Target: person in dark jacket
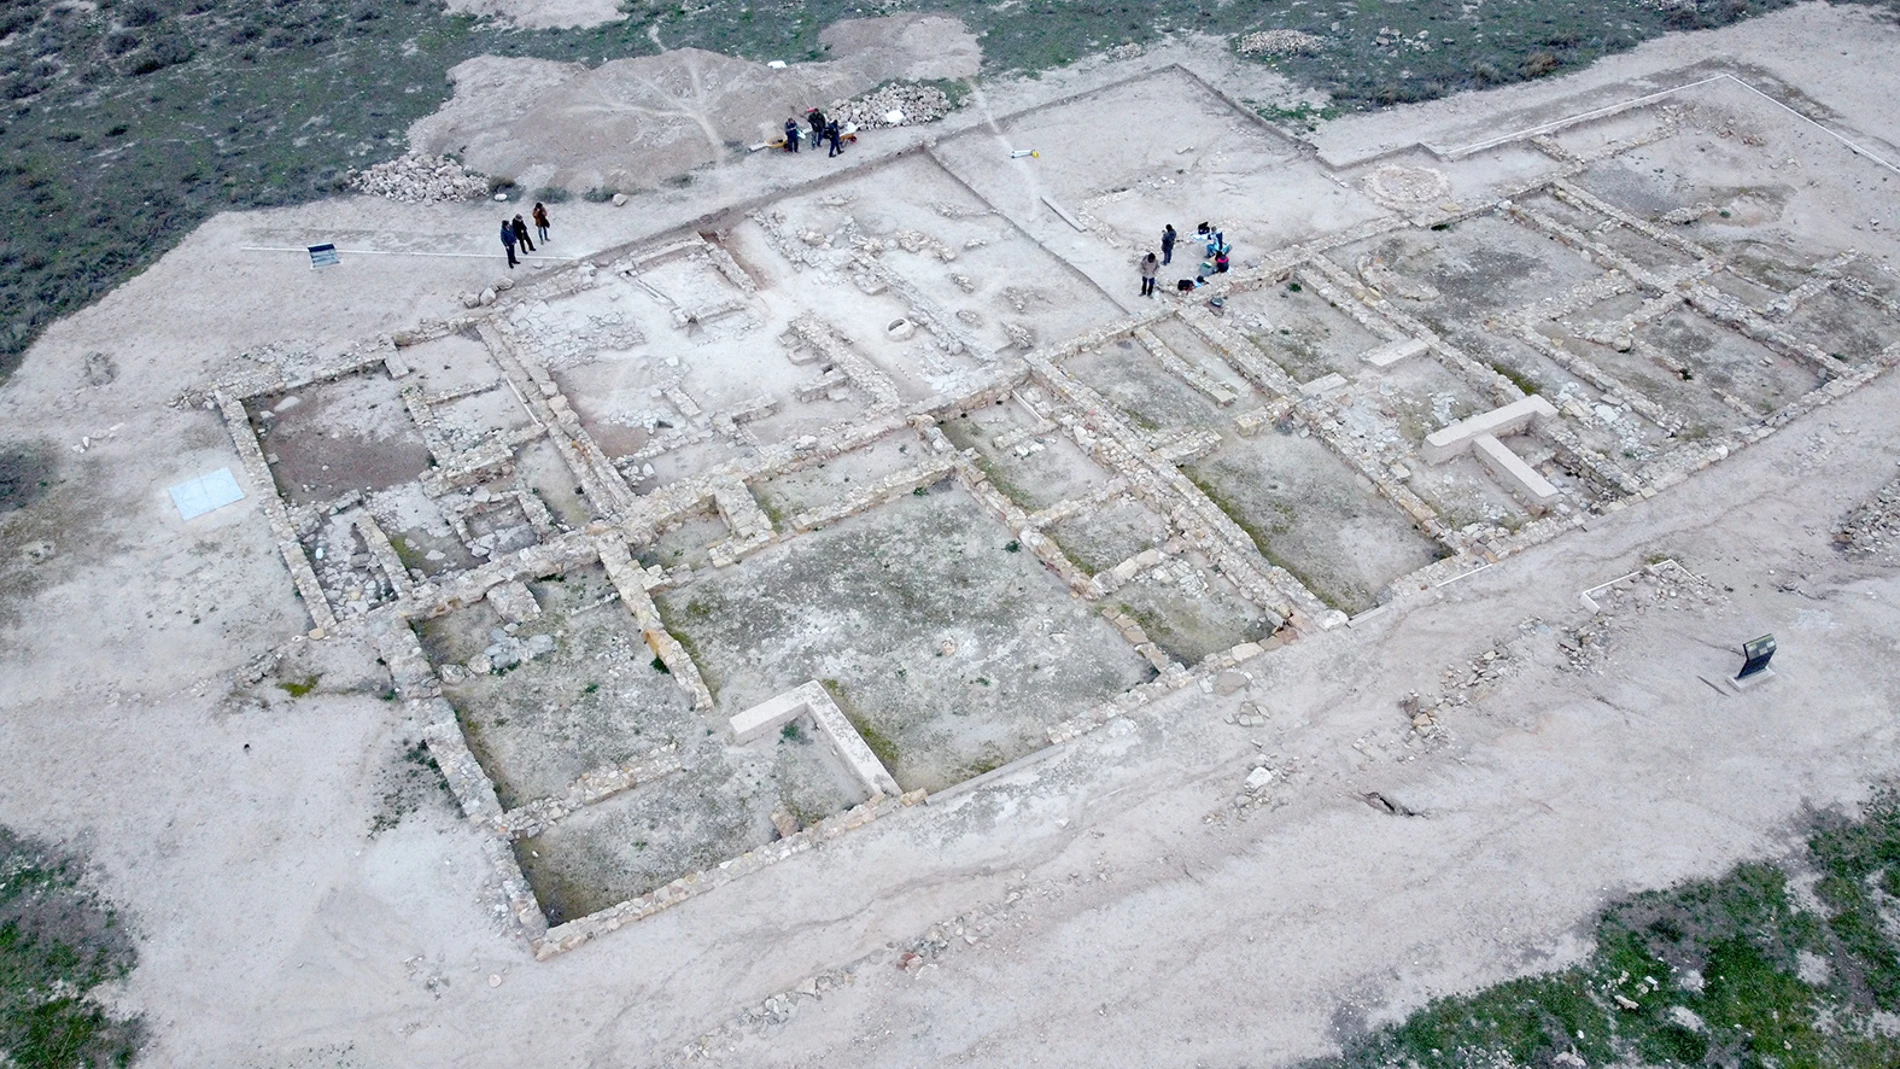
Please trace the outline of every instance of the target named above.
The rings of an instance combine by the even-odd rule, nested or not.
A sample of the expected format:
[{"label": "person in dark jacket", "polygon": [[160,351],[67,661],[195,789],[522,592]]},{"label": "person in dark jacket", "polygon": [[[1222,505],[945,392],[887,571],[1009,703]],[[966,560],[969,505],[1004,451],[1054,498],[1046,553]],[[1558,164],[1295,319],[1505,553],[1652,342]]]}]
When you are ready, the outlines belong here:
[{"label": "person in dark jacket", "polygon": [[788,118],[784,126],[785,136],[785,151],[795,153],[799,152],[799,143],[801,132],[798,124],[795,118]]},{"label": "person in dark jacket", "polygon": [[538,239],[543,243],[547,243],[550,221],[546,208],[542,203],[536,202],[532,211],[532,216],[538,235]]},{"label": "person in dark jacket", "polygon": [[810,139],[814,148],[827,137],[827,118],[819,108],[810,108],[807,113],[807,119],[811,129],[811,135]]},{"label": "person in dark jacket", "polygon": [[1171,223],[1165,226],[1161,239],[1162,258],[1161,263],[1166,265],[1171,263],[1172,254],[1177,238],[1177,232]]},{"label": "person in dark jacket", "polygon": [[834,157],[843,152],[841,143],[842,133],[840,125],[835,119],[827,124],[825,131],[825,137],[829,140],[830,150],[827,156]]},{"label": "person in dark jacket", "polygon": [[518,264],[515,252],[516,236],[512,220],[505,218],[501,221],[500,239],[506,251],[509,269],[513,268]]},{"label": "person in dark jacket", "polygon": [[518,214],[513,217],[512,225],[517,241],[522,247],[525,252],[533,252],[535,247],[529,236],[528,227],[522,215]]}]

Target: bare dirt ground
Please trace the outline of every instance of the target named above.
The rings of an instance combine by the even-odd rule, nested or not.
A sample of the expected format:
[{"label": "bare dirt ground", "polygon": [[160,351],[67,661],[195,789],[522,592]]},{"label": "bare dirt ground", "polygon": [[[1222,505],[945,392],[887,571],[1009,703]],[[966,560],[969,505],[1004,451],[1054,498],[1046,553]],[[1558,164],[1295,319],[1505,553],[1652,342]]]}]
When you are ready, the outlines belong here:
[{"label": "bare dirt ground", "polygon": [[[333,354],[357,339],[459,314],[457,296],[503,277],[486,205],[418,207],[352,198],[215,219],[155,267],[45,335],[0,394],[0,427],[43,459],[10,465],[47,483],[28,505],[0,516],[0,822],[86,851],[141,938],[141,965],[112,997],[152,1026],[147,1064],[183,1066],[670,1065],[710,1056],[734,1065],[1285,1064],[1432,997],[1577,959],[1582,923],[1610,897],[1787,850],[1813,809],[1852,805],[1897,768],[1893,715],[1900,687],[1900,581],[1888,563],[1843,558],[1830,543],[1839,519],[1896,475],[1900,380],[1889,375],[1656,497],[1352,626],[1309,636],[1262,659],[1242,692],[1177,692],[990,786],[912,809],[546,962],[535,962],[497,895],[479,834],[439,799],[398,815],[385,808],[416,733],[367,648],[329,640],[292,647],[315,688],[298,695],[243,668],[310,627],[252,487],[241,505],[181,522],[165,487],[237,462],[230,436],[198,390],[242,371],[254,352]],[[1572,78],[1328,124],[1316,141],[1340,165],[1423,139],[1453,145],[1656,88],[1658,73],[1721,56],[1797,88],[1817,115],[1893,159],[1896,29],[1863,11],[1809,5],[1712,34],[1661,40]],[[550,256],[592,255],[810,178],[765,155],[734,158],[628,207],[560,205]],[[1185,49],[989,90],[963,124],[1061,97],[1179,58],[1220,84],[1220,62]],[[1577,593],[1666,556],[1695,572],[1644,607],[1613,601],[1601,653],[1574,657],[1564,643],[1589,620]],[[1707,681],[1735,671],[1737,643],[1768,631],[1781,637],[1777,681],[1738,697]],[[1819,204],[1790,222],[1891,258],[1896,220],[1828,219]],[[1035,127],[1057,197],[1096,195],[1060,151],[1094,132]],[[296,254],[245,251],[331,239],[343,246],[474,255],[347,257],[317,274]],[[1457,690],[1471,698],[1421,735],[1399,711],[1404,695]],[[1112,294],[1133,289],[1125,262],[1078,245],[1068,264]],[[903,130],[868,139],[859,161],[957,131]],[[1296,189],[1294,199],[1350,216],[1357,193]],[[1241,782],[1260,763],[1276,772],[1270,790],[1246,795]],[[1305,236],[1305,221],[1261,221],[1277,241]],[[1191,227],[1196,206],[1144,189]],[[1040,216],[1058,256],[1073,241]],[[970,155],[979,182],[1002,166]],[[543,165],[580,169],[583,151]]]},{"label": "bare dirt ground", "polygon": [[778,134],[787,116],[804,121],[806,109],[857,95],[891,79],[965,78],[976,75],[981,57],[975,38],[958,21],[937,16],[899,16],[842,22],[820,35],[831,57],[826,62],[789,64],[779,68],[699,49],[683,49],[591,66],[525,58],[482,57],[464,62],[450,71],[457,93],[444,108],[411,127],[411,145],[429,153],[453,152],[480,172],[510,177],[528,188],[550,185],[581,191],[600,188],[633,190],[739,153]]}]

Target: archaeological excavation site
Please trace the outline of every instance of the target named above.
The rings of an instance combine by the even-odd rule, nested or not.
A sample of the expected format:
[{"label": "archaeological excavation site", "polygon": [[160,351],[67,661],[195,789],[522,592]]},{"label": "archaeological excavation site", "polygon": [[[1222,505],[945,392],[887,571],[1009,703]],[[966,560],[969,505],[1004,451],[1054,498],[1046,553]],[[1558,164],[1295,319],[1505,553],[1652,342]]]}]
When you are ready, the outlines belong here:
[{"label": "archaeological excavation site", "polygon": [[[1893,165],[1726,70],[1687,67],[1651,78],[1666,89],[1567,101],[1513,130],[1473,119],[1459,137],[1352,155],[1300,143],[1181,66],[1163,65],[876,157],[470,300],[465,315],[358,341],[322,359],[267,352],[201,394],[222,413],[308,615],[308,642],[369,641],[483,844],[517,933],[547,959],[883,820],[968,792],[1176,691],[1233,695],[1301,640],[1363,623],[1629,507],[1667,510],[1677,487],[1863,387],[1900,361],[1900,284],[1886,259],[1856,250],[1848,221],[1881,217],[1900,178]],[[1140,298],[1134,264],[1168,222],[1182,234],[1157,296]],[[1202,220],[1234,246],[1231,270],[1203,275]],[[1168,103],[1165,128],[1104,122]],[[1077,127],[1106,131],[1029,157]]]}]

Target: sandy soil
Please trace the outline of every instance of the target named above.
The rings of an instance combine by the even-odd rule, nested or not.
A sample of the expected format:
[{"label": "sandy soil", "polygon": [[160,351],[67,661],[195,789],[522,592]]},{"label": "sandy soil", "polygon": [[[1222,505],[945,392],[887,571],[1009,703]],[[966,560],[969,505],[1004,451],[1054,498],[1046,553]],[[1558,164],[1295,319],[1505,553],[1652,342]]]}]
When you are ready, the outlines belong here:
[{"label": "sandy soil", "polygon": [[[1900,579],[1881,565],[1845,563],[1828,544],[1835,520],[1895,474],[1900,380],[1890,376],[1657,498],[1367,622],[1288,647],[1239,695],[1185,693],[1080,742],[1000,786],[890,819],[547,963],[535,963],[494,896],[479,839],[441,803],[372,836],[384,782],[412,734],[363,649],[321,642],[295,655],[320,686],[297,699],[242,669],[309,626],[250,488],[246,503],[184,523],[164,488],[237,461],[220,420],[194,394],[265,346],[335,352],[356,338],[451,314],[457,295],[502,275],[484,206],[418,208],[356,198],[214,219],[157,266],[46,334],[0,393],[0,427],[55,458],[44,496],[0,520],[0,748],[0,822],[84,849],[140,934],[142,964],[113,997],[152,1026],[148,1064],[205,1066],[662,1065],[705,1050],[738,1065],[1082,1064],[1284,1064],[1431,997],[1578,958],[1580,926],[1607,898],[1789,849],[1810,809],[1852,804],[1897,766],[1892,710],[1900,696]],[[1796,84],[1842,128],[1891,153],[1897,31],[1862,10],[1805,6],[1710,35],[1660,41],[1573,78],[1335,123],[1318,136],[1323,153],[1350,159],[1417,140],[1532,125],[1570,93],[1616,99],[1710,55],[1728,55]],[[797,180],[778,160],[749,156],[629,209],[564,204],[549,252],[578,256],[656,233]],[[1589,673],[1555,655],[1557,632],[1583,620],[1576,593],[1661,554],[1681,560],[1710,584],[1677,608],[1619,616],[1617,641]],[[1517,666],[1431,745],[1410,742],[1397,700],[1503,642]],[[314,274],[297,254],[243,251],[345,234],[470,257],[346,256],[343,267]],[[1734,670],[1736,643],[1770,630],[1781,636],[1778,682],[1741,698],[1702,681]],[[969,122],[1126,74],[1099,64],[988,92]],[[1260,754],[1280,773],[1269,806],[1235,809],[1239,784]],[[1222,722],[1243,698],[1268,709],[1264,728]],[[1374,790],[1423,814],[1403,819],[1364,803]],[[915,144],[927,133],[901,130],[858,158]],[[109,353],[117,377],[86,376],[89,352]],[[931,959],[919,972],[894,967],[912,946]],[[554,167],[590,167],[585,145]]]},{"label": "sandy soil", "polygon": [[681,49],[593,66],[525,58],[479,57],[458,65],[449,72],[456,93],[441,110],[411,126],[411,147],[433,153],[454,152],[476,171],[513,178],[525,187],[560,186],[578,192],[598,188],[632,190],[722,159],[776,135],[789,115],[804,121],[805,109],[852,97],[890,79],[962,78],[975,75],[981,63],[976,40],[956,19],[910,15],[848,21],[829,28],[820,38],[833,58],[819,63],[794,63],[781,68],[698,49]]}]

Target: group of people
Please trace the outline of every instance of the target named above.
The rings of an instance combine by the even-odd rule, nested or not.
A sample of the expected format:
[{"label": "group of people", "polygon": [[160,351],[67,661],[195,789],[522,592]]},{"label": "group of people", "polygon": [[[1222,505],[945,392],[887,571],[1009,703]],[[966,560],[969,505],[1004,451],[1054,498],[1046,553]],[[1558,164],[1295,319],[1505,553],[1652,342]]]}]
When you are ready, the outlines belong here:
[{"label": "group of people", "polygon": [[[829,142],[830,150],[827,156],[834,157],[843,152],[843,143],[848,140],[855,140],[855,136],[841,127],[837,120],[828,120],[821,110],[815,107],[807,110],[807,121],[810,127],[809,138],[814,150],[823,142]],[[800,152],[800,142],[805,136],[796,117],[789,117],[784,124],[784,151],[794,153]]]},{"label": "group of people", "polygon": [[[1184,278],[1176,281],[1177,292],[1190,292],[1206,283],[1212,275],[1228,272],[1230,264],[1231,247],[1226,241],[1223,233],[1208,222],[1202,221],[1194,233],[1194,240],[1205,248],[1205,258],[1200,263],[1193,278]],[[1148,297],[1154,294],[1160,268],[1171,264],[1178,237],[1177,231],[1171,223],[1165,226],[1160,239],[1161,257],[1150,251],[1140,260],[1141,296]]]},{"label": "group of people", "polygon": [[[511,269],[517,265],[516,246],[521,246],[524,254],[534,251],[535,246],[529,235],[529,227],[522,214],[515,214],[512,219],[505,218],[501,221],[500,240],[507,254],[508,265]],[[543,203],[535,202],[531,214],[541,243],[549,242],[550,217]]]}]

